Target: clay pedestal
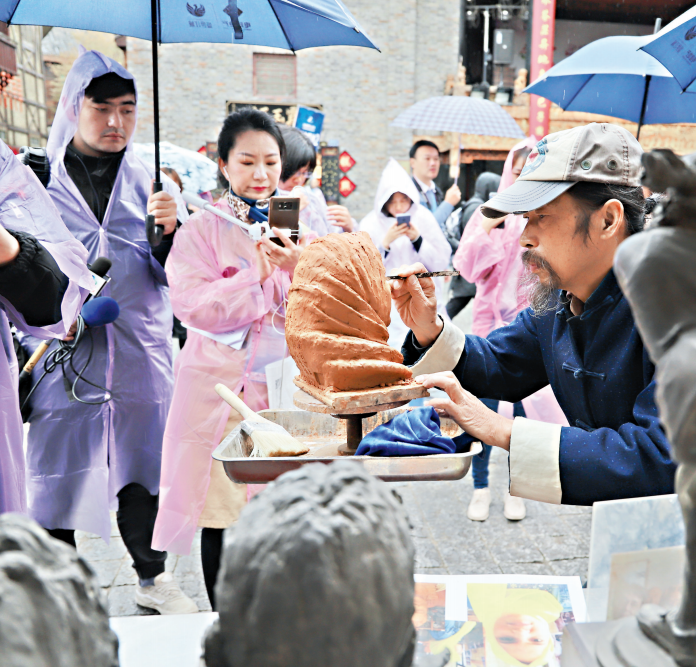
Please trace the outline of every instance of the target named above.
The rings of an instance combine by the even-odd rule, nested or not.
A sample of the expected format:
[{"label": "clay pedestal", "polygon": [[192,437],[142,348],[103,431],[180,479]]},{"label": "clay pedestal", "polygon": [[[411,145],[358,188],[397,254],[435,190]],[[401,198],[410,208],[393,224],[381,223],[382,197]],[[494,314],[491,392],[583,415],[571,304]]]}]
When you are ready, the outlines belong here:
[{"label": "clay pedestal", "polygon": [[362,420],[381,412],[402,406],[414,399],[428,396],[428,392],[421,385],[413,383],[353,391],[332,392],[316,388],[296,378],[295,383],[301,390],[293,396],[294,404],[300,409],[323,414],[331,414],[334,418],[345,419],[347,423],[347,443],[338,447],[340,454],[350,456],[354,455],[363,437]]}]

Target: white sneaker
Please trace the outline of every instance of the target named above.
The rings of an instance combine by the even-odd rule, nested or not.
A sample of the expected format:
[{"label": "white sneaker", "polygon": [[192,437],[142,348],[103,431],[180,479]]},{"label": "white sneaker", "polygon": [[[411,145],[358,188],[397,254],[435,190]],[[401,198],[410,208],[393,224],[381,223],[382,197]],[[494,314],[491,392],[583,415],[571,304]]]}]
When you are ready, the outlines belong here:
[{"label": "white sneaker", "polygon": [[504,500],[504,515],[508,520],[515,521],[519,521],[525,518],[526,514],[526,508],[523,499],[519,497],[514,497],[509,494],[509,492],[506,492]]},{"label": "white sneaker", "polygon": [[467,517],[473,521],[485,521],[489,516],[489,510],[491,499],[490,489],[486,487],[487,488],[474,489],[473,496],[467,511]]},{"label": "white sneaker", "polygon": [[153,586],[137,586],[136,590],[135,599],[138,605],[158,611],[161,615],[176,614],[184,614],[197,613],[199,609],[194,601],[184,594],[170,572],[165,572],[155,577]]}]

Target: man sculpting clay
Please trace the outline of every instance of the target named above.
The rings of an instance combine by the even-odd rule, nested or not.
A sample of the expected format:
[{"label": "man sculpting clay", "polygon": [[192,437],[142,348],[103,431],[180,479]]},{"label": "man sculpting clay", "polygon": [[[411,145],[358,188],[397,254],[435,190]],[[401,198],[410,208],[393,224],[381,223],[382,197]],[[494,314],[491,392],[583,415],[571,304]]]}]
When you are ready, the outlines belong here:
[{"label": "man sculpting clay", "polygon": [[[510,452],[510,494],[545,502],[587,505],[603,500],[673,493],[675,467],[655,403],[655,371],[612,270],[613,257],[620,243],[644,227],[645,202],[640,181],[642,149],[633,136],[619,126],[595,123],[549,135],[536,144],[517,182],[483,206],[484,215],[498,218],[510,213],[524,214],[528,221],[520,238],[528,273],[530,308],[522,311],[510,325],[495,330],[485,338],[464,335],[452,325],[438,320],[432,281],[413,277],[392,284],[392,294],[404,322],[411,328],[401,352],[426,387],[441,387],[450,398],[430,401],[439,412],[452,418],[471,435]],[[523,418],[508,419],[486,408],[477,397],[517,402],[550,383],[570,426],[564,427]],[[424,269],[418,264],[398,272],[408,277]]]}]

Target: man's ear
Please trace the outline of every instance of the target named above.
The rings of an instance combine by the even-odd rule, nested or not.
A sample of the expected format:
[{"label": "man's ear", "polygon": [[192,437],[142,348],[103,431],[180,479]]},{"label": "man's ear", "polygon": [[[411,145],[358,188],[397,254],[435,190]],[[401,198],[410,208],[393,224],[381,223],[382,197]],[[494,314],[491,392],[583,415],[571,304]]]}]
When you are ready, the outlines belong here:
[{"label": "man's ear", "polygon": [[410,164],[411,170],[413,170],[415,162],[415,158],[412,157],[408,159]]},{"label": "man's ear", "polygon": [[625,226],[624,221],[624,208],[622,203],[614,198],[605,203],[602,209],[602,222],[601,235],[608,238],[615,236],[623,231]]}]

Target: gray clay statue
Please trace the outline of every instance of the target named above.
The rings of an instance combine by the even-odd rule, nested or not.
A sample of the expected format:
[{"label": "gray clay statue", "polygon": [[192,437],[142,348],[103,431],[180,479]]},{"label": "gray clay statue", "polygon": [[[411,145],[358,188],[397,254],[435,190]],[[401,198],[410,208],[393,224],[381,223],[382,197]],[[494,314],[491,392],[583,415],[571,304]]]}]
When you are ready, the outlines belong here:
[{"label": "gray clay statue", "polygon": [[361,465],[348,461],[339,461],[327,466],[320,464],[308,465],[280,477],[244,509],[237,524],[226,531],[221,570],[216,589],[220,617],[205,639],[205,660],[207,667],[356,667],[410,667],[415,647],[414,612],[414,551],[405,512],[386,484],[365,473]]},{"label": "gray clay statue", "polygon": [[669,150],[658,150],[642,156],[645,169],[644,183],[653,190],[668,194],[656,209],[651,230],[632,236],[620,246],[615,261],[617,279],[631,305],[637,326],[657,370],[657,405],[672,447],[672,456],[679,463],[676,486],[685,521],[687,562],[681,606],[676,610],[665,610],[653,605],[644,605],[637,618],[641,630],[668,653],[682,667],[696,665],[696,171]]},{"label": "gray clay statue", "polygon": [[118,640],[110,628],[102,591],[95,575],[72,547],[52,538],[35,522],[19,514],[0,514],[0,665],[6,667],[118,667]]}]

